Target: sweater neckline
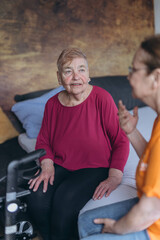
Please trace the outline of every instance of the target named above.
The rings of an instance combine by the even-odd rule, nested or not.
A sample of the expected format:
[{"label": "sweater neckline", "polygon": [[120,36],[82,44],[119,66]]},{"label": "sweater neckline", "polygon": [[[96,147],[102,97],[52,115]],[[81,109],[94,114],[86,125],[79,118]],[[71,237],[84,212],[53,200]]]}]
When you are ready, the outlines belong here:
[{"label": "sweater neckline", "polygon": [[92,95],[94,91],[95,87],[94,85],[90,93],[86,99],[82,102],[81,103],[74,106],[66,106],[61,103],[58,98],[59,92],[57,95],[57,100],[60,106],[64,108],[69,108],[67,109],[71,108],[69,109],[73,108],[71,109],[79,107],[86,103]]}]

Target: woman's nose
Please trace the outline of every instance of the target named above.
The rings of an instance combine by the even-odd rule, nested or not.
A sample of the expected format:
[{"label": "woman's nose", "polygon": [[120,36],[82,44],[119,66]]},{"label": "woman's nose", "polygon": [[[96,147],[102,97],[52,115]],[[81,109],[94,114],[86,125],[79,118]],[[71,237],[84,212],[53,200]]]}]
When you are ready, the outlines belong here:
[{"label": "woman's nose", "polygon": [[79,74],[77,72],[73,71],[73,77],[75,80],[79,79]]}]

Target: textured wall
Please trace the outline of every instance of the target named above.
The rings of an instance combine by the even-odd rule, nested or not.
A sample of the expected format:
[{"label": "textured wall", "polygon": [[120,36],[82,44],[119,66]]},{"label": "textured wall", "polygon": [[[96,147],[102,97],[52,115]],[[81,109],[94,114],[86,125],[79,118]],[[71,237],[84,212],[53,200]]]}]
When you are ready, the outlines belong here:
[{"label": "textured wall", "polygon": [[76,46],[85,51],[88,57],[90,69],[90,76],[117,75],[127,74],[127,69],[130,64],[133,54],[139,43],[146,35],[153,34],[154,30],[153,21],[153,0],[80,0],[82,1],[73,0],[0,0],[0,95],[0,105],[4,108],[10,107],[14,103],[13,98],[14,94],[19,93],[24,93],[35,90],[53,87],[58,85],[56,77],[56,60],[63,48]]}]

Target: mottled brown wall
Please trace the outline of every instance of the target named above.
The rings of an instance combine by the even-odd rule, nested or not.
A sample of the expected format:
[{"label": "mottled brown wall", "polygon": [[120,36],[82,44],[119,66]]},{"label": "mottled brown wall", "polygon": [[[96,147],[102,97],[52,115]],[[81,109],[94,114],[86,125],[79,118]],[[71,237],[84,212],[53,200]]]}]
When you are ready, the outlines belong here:
[{"label": "mottled brown wall", "polygon": [[24,93],[35,90],[53,87],[57,87],[56,70],[56,59],[63,48],[75,46],[80,48],[85,51],[88,57],[90,69],[90,76],[117,75],[127,74],[127,68],[131,61],[132,56],[140,41],[147,35],[153,34],[154,30],[153,17],[153,0],[80,0],[82,1],[73,0],[0,0],[0,96],[0,105],[4,108],[10,107],[14,103],[13,98],[14,94],[19,93]]}]

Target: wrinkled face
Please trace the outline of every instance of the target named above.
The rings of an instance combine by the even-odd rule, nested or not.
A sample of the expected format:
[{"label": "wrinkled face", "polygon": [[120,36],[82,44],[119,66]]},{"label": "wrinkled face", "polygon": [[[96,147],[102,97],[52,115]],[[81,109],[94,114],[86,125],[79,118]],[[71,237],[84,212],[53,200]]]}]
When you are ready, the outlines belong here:
[{"label": "wrinkled face", "polygon": [[64,87],[68,93],[74,94],[78,94],[85,91],[87,89],[89,80],[89,73],[87,61],[83,58],[75,58],[70,62],[66,63],[62,68],[62,72],[60,73],[58,72],[57,74],[59,83],[64,86]]},{"label": "wrinkled face", "polygon": [[142,100],[150,93],[150,90],[152,86],[152,74],[150,74],[148,75],[147,71],[147,67],[143,62],[144,59],[148,58],[148,55],[143,49],[139,48],[136,53],[133,59],[132,66],[132,72],[128,74],[128,79],[132,88],[132,93],[133,97],[138,98]]}]

